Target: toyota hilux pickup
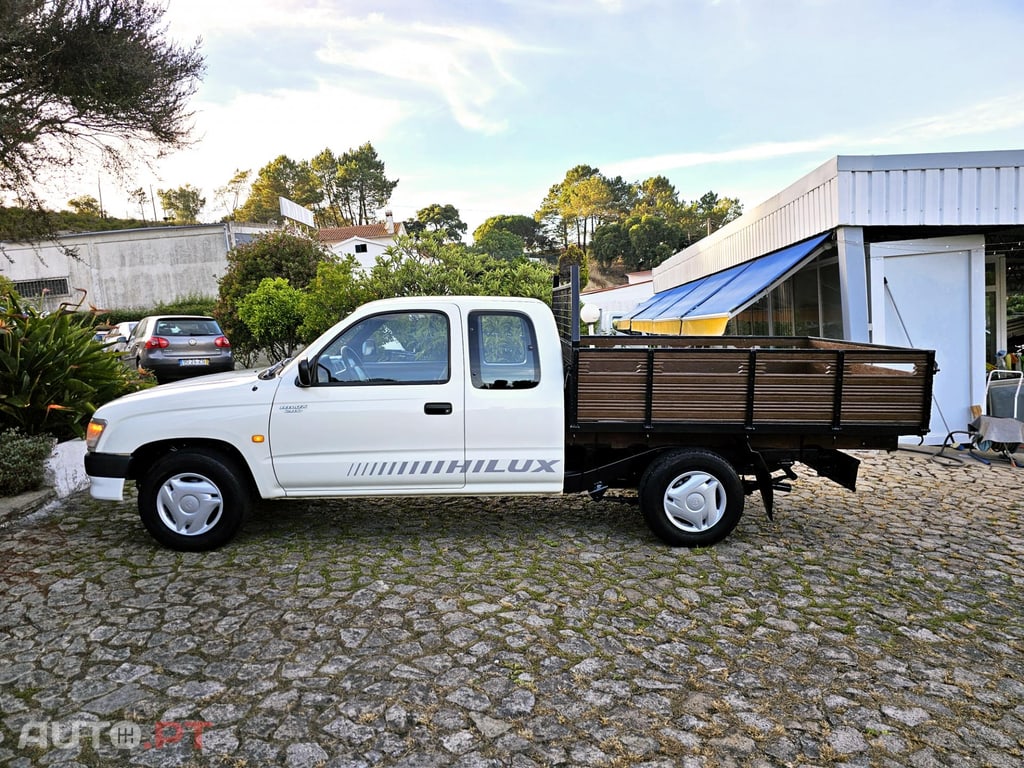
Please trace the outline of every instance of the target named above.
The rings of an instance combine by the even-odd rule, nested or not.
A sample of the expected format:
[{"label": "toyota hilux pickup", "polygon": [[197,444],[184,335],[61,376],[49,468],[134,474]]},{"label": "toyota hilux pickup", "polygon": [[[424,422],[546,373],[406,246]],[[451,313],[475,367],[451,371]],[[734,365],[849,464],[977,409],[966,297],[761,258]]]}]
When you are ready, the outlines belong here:
[{"label": "toyota hilux pickup", "polygon": [[672,546],[708,546],[723,540],[737,526],[747,494],[759,492],[771,516],[775,491],[788,489],[797,463],[854,490],[859,462],[847,449],[895,450],[901,437],[927,434],[935,361],[933,351],[803,337],[580,336],[579,294],[575,282],[555,287],[551,306],[537,299],[480,296],[410,297],[374,301],[359,308],[291,358],[264,369],[214,374],[133,393],[99,407],[88,426],[85,465],[93,498],[116,501],[124,499],[126,482],[135,482],[140,521],[162,545],[181,550],[210,550],[231,541],[258,499],[298,499],[364,496],[487,495],[586,493],[597,500],[609,489],[634,489],[642,516],[655,537]]}]

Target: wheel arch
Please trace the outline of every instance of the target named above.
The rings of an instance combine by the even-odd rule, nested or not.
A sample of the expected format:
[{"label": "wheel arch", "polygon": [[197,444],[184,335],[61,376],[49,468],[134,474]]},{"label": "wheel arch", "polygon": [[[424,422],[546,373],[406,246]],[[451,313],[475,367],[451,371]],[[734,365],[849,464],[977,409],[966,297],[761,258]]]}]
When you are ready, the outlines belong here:
[{"label": "wheel arch", "polygon": [[137,481],[161,458],[172,452],[190,450],[200,450],[218,455],[236,466],[243,473],[241,478],[255,498],[259,498],[261,494],[252,469],[243,453],[236,447],[228,442],[209,439],[189,438],[160,440],[145,444],[133,451],[128,470],[127,478]]}]

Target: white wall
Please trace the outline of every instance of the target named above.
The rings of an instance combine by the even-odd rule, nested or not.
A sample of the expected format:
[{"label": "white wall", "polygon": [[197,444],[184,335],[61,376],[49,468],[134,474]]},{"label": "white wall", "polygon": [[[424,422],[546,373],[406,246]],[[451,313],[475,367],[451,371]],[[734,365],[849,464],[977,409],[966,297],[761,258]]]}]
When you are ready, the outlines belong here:
[{"label": "white wall", "polygon": [[580,297],[582,303],[597,306],[601,311],[600,321],[595,325],[595,333],[601,335],[613,334],[614,330],[612,323],[615,319],[629,315],[638,305],[653,295],[653,281],[648,281],[607,289],[582,293]]},{"label": "white wall", "polygon": [[[383,255],[388,247],[394,245],[394,239],[384,242],[358,237],[354,237],[330,246],[331,251],[340,257],[351,255],[358,261],[363,270],[368,271],[374,266],[377,257]],[[366,245],[367,249],[365,253],[355,253],[355,247],[360,244]]]},{"label": "white wall", "polygon": [[71,296],[50,296],[39,309],[51,310],[64,300],[77,301],[82,294],[74,289],[87,290],[84,307],[91,305],[100,309],[145,307],[194,295],[213,298],[218,294],[219,280],[227,270],[227,253],[240,233],[252,234],[266,229],[215,224],[173,227],[145,228],[64,236],[61,243],[76,250],[78,256],[69,256],[51,243],[22,244],[5,242],[3,246],[8,258],[0,258],[0,274],[14,281],[67,278]]},{"label": "white wall", "polygon": [[930,444],[942,444],[951,431],[965,431],[971,420],[970,409],[971,404],[983,405],[985,384],[985,314],[984,237],[979,235],[870,244],[871,342],[935,350],[939,372],[935,375],[930,432],[925,441]]}]

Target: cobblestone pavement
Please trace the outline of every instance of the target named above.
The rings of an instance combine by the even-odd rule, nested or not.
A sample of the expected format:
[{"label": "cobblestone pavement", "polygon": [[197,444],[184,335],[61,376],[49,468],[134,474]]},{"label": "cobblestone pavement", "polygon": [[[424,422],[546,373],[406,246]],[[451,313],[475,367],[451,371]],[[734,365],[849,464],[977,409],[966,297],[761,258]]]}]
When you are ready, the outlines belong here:
[{"label": "cobblestone pavement", "polygon": [[654,541],[628,499],[544,498],[266,503],[234,543],[215,553],[183,554],[159,548],[143,533],[132,504],[107,505],[77,494],[54,510],[0,530],[0,764],[187,766],[1020,766],[1024,761],[1024,544],[1020,492],[1024,471],[969,461],[950,467],[914,452],[864,456],[859,491],[853,494],[805,472],[769,522],[755,496],[734,536],[711,550],[672,550]]}]

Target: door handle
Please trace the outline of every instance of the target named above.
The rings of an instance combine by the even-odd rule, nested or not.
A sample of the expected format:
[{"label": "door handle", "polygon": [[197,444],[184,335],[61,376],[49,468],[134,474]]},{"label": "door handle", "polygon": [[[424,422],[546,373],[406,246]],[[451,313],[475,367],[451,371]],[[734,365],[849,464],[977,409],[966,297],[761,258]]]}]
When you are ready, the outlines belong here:
[{"label": "door handle", "polygon": [[424,409],[425,414],[430,415],[450,415],[453,410],[452,404],[447,402],[429,402],[425,404]]}]

